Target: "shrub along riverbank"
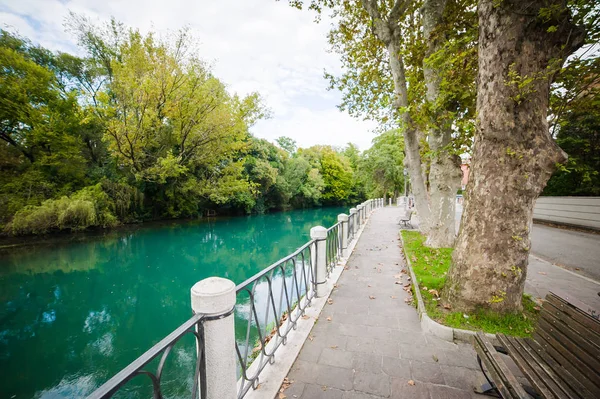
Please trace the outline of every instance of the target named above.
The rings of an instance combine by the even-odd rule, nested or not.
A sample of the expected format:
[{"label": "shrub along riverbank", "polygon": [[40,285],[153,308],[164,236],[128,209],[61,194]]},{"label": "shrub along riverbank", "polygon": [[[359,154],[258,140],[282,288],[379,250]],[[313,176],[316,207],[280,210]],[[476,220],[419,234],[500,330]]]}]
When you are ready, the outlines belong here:
[{"label": "shrub along riverbank", "polygon": [[452,248],[433,249],[425,246],[425,237],[417,231],[402,230],[401,234],[403,239],[405,255],[410,259],[411,265],[417,279],[428,316],[439,323],[454,328],[483,331],[490,333],[502,333],[514,336],[529,336],[533,330],[539,313],[539,308],[529,295],[523,295],[523,312],[518,314],[508,314],[502,315],[487,309],[479,309],[473,313],[465,314],[453,311],[447,304],[443,304],[440,298],[446,279],[446,274],[451,264]]}]

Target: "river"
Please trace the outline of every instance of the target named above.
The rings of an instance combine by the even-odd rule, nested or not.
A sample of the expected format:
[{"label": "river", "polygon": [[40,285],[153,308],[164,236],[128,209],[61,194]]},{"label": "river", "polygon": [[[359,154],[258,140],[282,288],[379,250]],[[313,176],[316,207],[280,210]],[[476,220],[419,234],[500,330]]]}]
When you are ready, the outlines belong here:
[{"label": "river", "polygon": [[[238,284],[277,260],[287,255],[309,240],[309,228],[318,225],[329,227],[335,223],[337,214],[347,212],[347,208],[319,208],[254,216],[180,222],[167,222],[113,230],[99,234],[78,234],[38,244],[5,248],[0,254],[0,398],[68,398],[85,396],[190,317],[190,288],[195,282],[210,276],[226,277]],[[169,361],[185,366],[193,363],[190,351],[178,348]],[[139,396],[127,391],[121,397]],[[176,367],[166,373],[176,373],[181,369]]]}]

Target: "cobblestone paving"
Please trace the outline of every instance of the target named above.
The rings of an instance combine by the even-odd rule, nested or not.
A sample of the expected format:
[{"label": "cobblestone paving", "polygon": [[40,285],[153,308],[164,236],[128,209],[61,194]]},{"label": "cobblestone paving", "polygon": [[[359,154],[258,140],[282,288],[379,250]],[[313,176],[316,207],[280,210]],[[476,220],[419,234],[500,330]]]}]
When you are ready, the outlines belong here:
[{"label": "cobblestone paving", "polygon": [[[418,315],[415,308],[406,304],[404,300],[408,295],[396,281],[404,265],[399,246],[397,219],[400,215],[400,208],[388,207],[378,210],[372,215],[331,297],[331,303],[326,305],[287,377],[292,383],[284,393],[287,398],[319,399],[400,398],[484,398],[471,390],[485,381],[477,365],[475,352],[469,344],[442,341],[421,331]],[[401,281],[408,281],[404,273]]]}]

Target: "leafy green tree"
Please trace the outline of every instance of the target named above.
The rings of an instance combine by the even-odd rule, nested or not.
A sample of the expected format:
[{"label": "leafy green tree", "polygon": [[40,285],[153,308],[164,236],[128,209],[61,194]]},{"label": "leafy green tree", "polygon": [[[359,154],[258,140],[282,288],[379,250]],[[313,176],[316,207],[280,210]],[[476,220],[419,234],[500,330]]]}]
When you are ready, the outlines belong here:
[{"label": "leafy green tree", "polygon": [[390,130],[376,137],[373,141],[373,146],[364,152],[360,165],[360,174],[365,185],[365,189],[368,197],[390,197],[394,198],[404,191],[404,155],[403,150],[404,144],[402,134],[397,130]]}]

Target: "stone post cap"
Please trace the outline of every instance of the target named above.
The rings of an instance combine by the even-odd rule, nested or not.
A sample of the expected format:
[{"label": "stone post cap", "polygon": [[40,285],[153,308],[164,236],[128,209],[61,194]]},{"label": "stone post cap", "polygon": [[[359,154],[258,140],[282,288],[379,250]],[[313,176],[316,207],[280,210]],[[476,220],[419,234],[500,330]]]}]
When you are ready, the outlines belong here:
[{"label": "stone post cap", "polygon": [[358,210],[360,210],[364,207],[363,204],[359,204],[357,207]]},{"label": "stone post cap", "polygon": [[356,214],[357,212],[357,208],[350,208],[350,212],[351,216],[352,214]]},{"label": "stone post cap", "polygon": [[350,217],[346,214],[339,214],[337,218],[338,222],[347,222],[349,218]]},{"label": "stone post cap", "polygon": [[200,313],[209,315],[213,315],[228,312],[235,306],[236,300],[235,284],[231,280],[218,277],[209,277],[198,282],[191,287],[191,296],[192,308],[195,313]]},{"label": "stone post cap", "polygon": [[311,239],[319,240],[323,240],[327,238],[327,230],[325,227],[321,226],[316,226],[312,228],[311,227],[310,234]]}]

